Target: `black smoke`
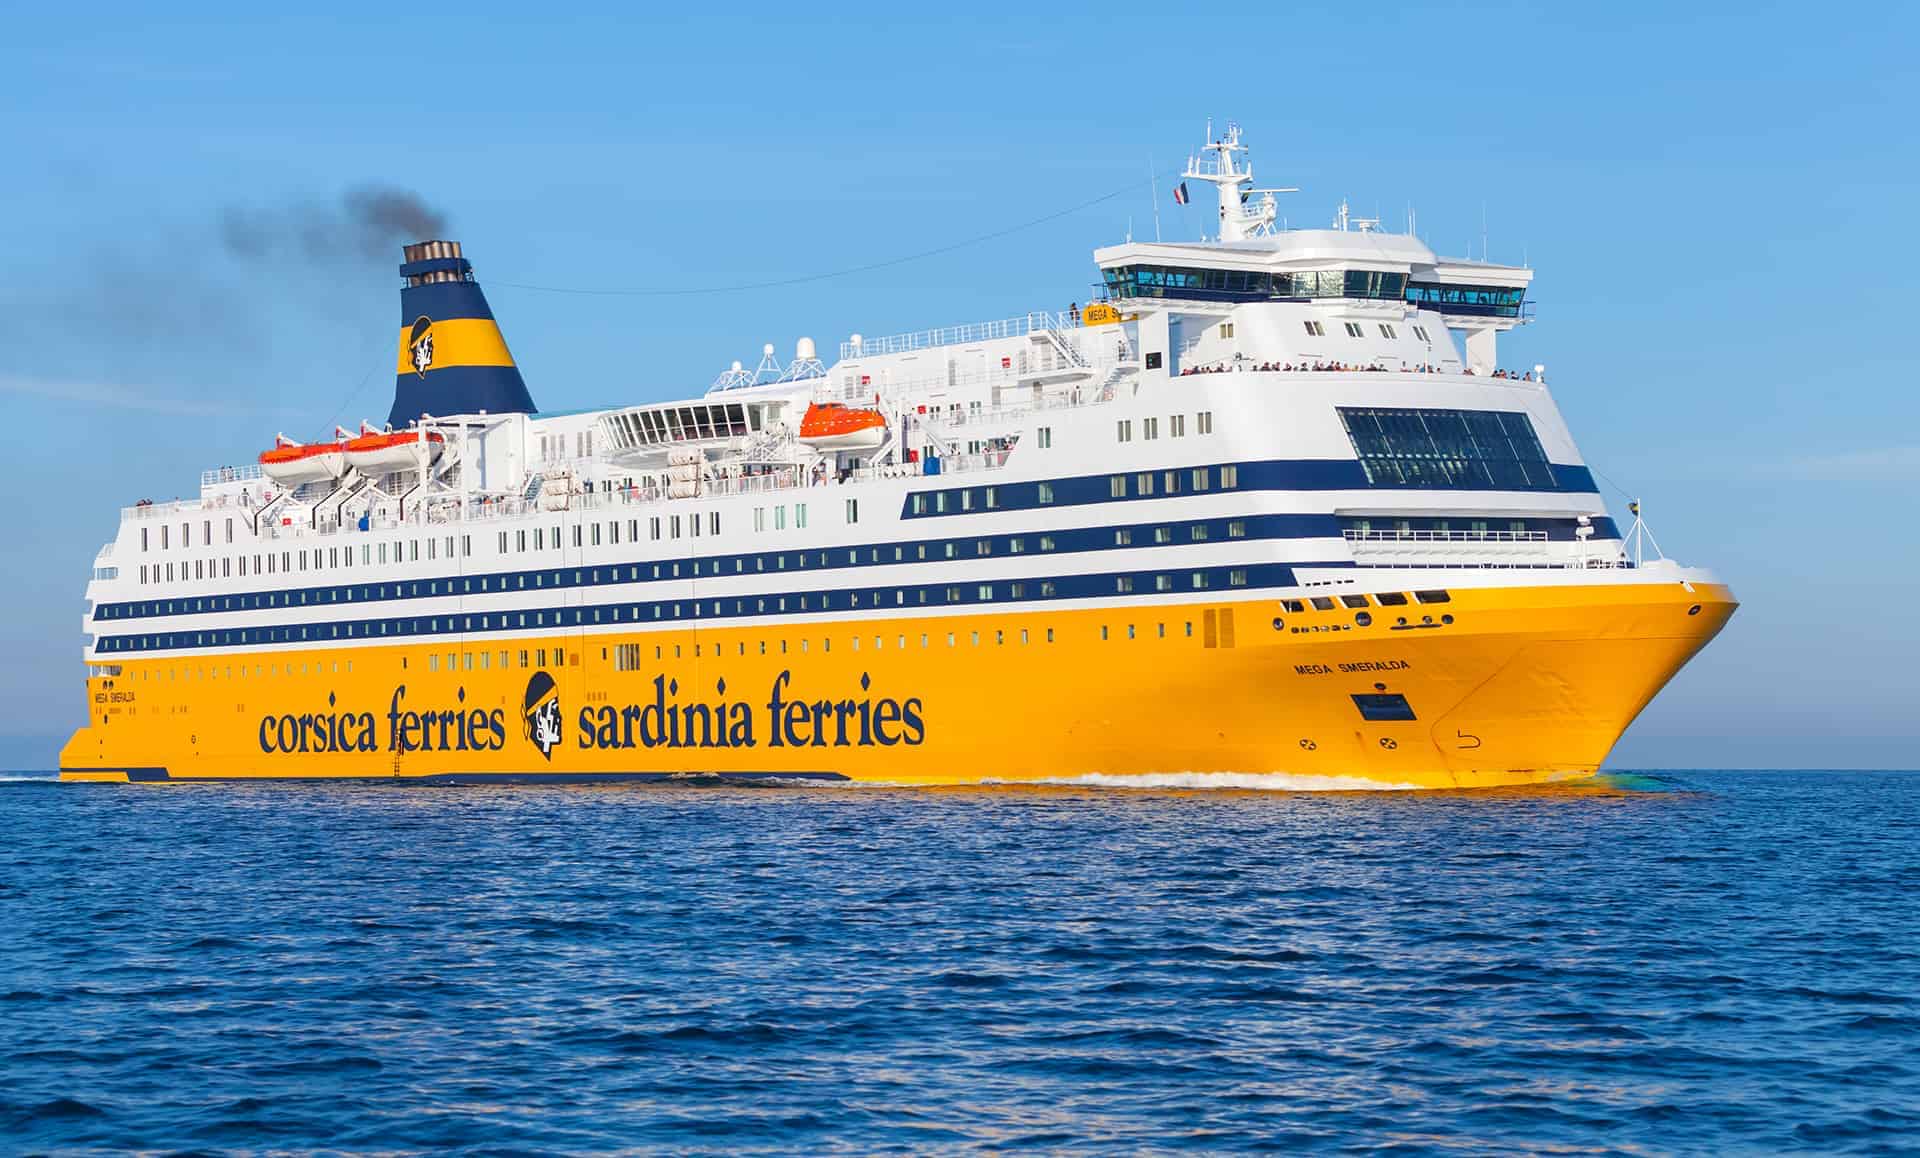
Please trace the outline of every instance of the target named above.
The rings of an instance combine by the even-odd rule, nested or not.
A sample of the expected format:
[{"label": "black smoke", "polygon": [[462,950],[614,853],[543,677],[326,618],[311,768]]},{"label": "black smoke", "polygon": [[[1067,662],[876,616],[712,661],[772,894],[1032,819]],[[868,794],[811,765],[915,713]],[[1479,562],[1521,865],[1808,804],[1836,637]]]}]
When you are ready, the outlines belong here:
[{"label": "black smoke", "polygon": [[391,186],[364,186],[348,190],[334,202],[310,201],[269,208],[230,206],[219,213],[219,234],[226,253],[239,261],[253,263],[295,258],[312,262],[397,262],[400,245],[425,240],[446,238],[447,216],[412,191]]}]

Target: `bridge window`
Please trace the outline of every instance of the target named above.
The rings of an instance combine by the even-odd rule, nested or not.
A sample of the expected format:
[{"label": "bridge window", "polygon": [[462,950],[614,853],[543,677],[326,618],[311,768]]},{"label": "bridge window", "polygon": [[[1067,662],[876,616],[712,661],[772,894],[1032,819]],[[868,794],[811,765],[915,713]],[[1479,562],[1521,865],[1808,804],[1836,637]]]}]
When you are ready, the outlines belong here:
[{"label": "bridge window", "polygon": [[1429,283],[1412,283],[1407,286],[1405,298],[1409,303],[1434,309],[1443,314],[1486,317],[1517,317],[1522,313],[1525,291],[1523,287],[1448,285]]},{"label": "bridge window", "polygon": [[[1326,298],[1355,298],[1401,300],[1406,296],[1407,277],[1405,273],[1361,270],[1281,271],[1207,269],[1142,265],[1103,269],[1103,279],[1111,295],[1117,298],[1176,298],[1192,300],[1237,301]],[[1230,327],[1221,337],[1231,337]]]}]

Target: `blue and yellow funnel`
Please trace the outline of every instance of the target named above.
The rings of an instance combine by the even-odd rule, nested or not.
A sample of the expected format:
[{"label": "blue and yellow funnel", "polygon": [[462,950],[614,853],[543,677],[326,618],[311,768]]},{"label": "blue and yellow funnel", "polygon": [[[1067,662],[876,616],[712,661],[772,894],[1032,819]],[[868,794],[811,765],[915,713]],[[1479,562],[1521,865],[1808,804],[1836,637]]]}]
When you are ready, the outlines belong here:
[{"label": "blue and yellow funnel", "polygon": [[419,419],[422,414],[531,413],[536,408],[458,242],[428,241],[404,247],[402,306],[395,398],[388,422],[398,430]]}]

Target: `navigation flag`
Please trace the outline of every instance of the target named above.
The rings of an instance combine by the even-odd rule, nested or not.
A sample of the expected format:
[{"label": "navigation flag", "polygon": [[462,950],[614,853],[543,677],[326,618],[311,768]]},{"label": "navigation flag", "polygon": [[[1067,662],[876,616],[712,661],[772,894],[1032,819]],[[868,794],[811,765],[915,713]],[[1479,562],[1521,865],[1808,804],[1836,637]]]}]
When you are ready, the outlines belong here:
[{"label": "navigation flag", "polygon": [[1185,205],[1189,201],[1187,186],[1183,180],[1176,188],[1173,193],[1173,198],[1176,204]]}]

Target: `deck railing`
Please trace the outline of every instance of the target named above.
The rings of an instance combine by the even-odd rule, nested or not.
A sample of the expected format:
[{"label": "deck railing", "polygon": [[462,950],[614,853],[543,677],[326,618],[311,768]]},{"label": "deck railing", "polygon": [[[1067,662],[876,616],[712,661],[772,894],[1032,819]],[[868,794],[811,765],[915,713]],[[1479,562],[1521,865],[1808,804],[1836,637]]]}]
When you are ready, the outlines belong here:
[{"label": "deck railing", "polygon": [[1021,336],[1040,331],[1073,329],[1082,326],[1079,318],[1071,312],[1032,311],[1025,316],[862,339],[858,345],[850,341],[840,343],[840,356],[842,360],[907,352],[924,349]]}]

